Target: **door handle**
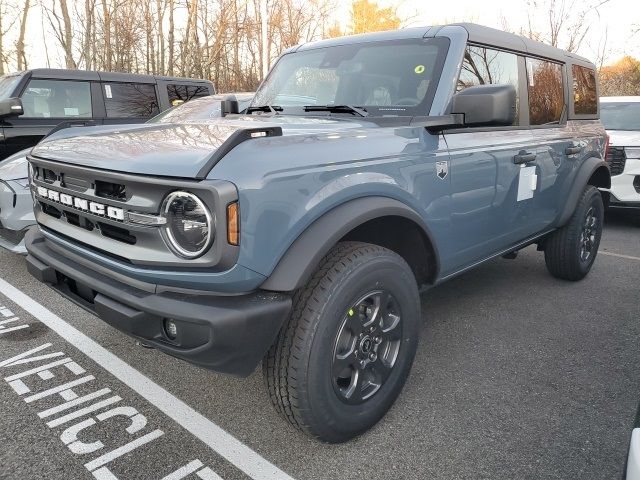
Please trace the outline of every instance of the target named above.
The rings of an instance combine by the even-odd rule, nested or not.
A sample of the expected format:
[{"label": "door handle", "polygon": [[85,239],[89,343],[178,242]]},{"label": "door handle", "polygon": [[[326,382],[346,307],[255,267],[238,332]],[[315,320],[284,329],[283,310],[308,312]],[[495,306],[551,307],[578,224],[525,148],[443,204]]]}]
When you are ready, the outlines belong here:
[{"label": "door handle", "polygon": [[579,153],[583,150],[583,147],[581,146],[574,146],[570,147],[567,147],[565,150],[565,154],[567,155],[571,155]]},{"label": "door handle", "polygon": [[517,164],[527,163],[535,160],[537,156],[535,153],[525,152],[527,151],[522,151],[513,157],[513,161],[516,165]]}]

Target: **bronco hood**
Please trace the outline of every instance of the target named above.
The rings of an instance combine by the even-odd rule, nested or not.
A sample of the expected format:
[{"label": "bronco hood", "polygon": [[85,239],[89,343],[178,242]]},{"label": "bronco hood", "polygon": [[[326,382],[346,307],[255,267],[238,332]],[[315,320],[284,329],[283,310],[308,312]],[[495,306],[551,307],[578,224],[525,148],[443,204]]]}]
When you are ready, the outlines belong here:
[{"label": "bronco hood", "polygon": [[281,129],[265,123],[257,125],[251,122],[217,121],[213,120],[196,123],[124,125],[103,127],[87,127],[62,130],[53,135],[42,140],[31,152],[35,157],[93,168],[139,174],[191,178],[204,178],[207,172],[202,173],[207,167],[211,168],[221,157],[239,143],[250,138],[281,135]]},{"label": "bronco hood", "polygon": [[173,124],[152,123],[132,125],[85,127],[61,130],[41,141],[31,152],[34,157],[94,168],[136,174],[189,178],[204,178],[215,164],[219,160],[237,145],[245,141],[261,142],[267,140],[262,137],[274,137],[283,135],[283,128],[287,135],[358,128],[362,128],[364,124],[357,122],[324,118],[242,116],[231,118],[219,118],[191,123]]}]

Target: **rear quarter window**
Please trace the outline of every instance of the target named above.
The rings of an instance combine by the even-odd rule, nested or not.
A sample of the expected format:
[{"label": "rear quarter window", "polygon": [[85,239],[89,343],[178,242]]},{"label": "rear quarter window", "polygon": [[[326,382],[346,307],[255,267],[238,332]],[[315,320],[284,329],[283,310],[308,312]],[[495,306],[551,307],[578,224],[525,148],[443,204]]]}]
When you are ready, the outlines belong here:
[{"label": "rear quarter window", "polygon": [[594,70],[589,68],[576,65],[572,65],[573,88],[574,106],[574,114],[581,114],[595,115],[597,111],[596,75]]},{"label": "rear quarter window", "polygon": [[159,106],[156,94],[155,85],[151,84],[123,83],[103,83],[103,90],[107,117],[112,118],[120,118],[139,117],[144,118],[151,117],[159,113]]},{"label": "rear quarter window", "polygon": [[195,98],[211,95],[208,86],[198,85],[191,85],[169,84],[167,86],[167,90],[169,101],[172,106],[175,106]]}]

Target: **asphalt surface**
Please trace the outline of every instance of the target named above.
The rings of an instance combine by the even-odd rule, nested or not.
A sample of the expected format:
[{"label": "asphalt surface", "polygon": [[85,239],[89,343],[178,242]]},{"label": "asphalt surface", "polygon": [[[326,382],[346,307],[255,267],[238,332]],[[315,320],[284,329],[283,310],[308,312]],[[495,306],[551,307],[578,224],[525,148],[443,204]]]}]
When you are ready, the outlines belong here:
[{"label": "asphalt surface", "polygon": [[[269,405],[259,370],[245,380],[207,372],[141,346],[29,277],[22,258],[0,251],[0,277],[11,284],[159,385],[295,479],[405,479],[504,478],[613,479],[621,476],[630,433],[640,394],[640,228],[623,216],[608,219],[599,253],[591,274],[578,284],[556,280],[547,273],[542,254],[529,247],[514,260],[493,260],[422,295],[424,325],[414,368],[399,400],[380,424],[364,436],[342,445],[324,445],[308,438],[287,425]],[[30,325],[0,335],[0,479],[89,479],[100,476],[84,464],[147,433],[160,431],[162,435],[107,463],[112,479],[159,479],[195,460],[223,479],[251,478],[114,375],[110,364],[100,365],[58,335],[0,292],[0,304],[20,319],[4,326]],[[76,434],[85,446],[99,439],[105,447],[94,451],[71,452],[69,427],[112,406],[58,426],[46,425],[55,415],[41,419],[38,414],[65,401],[57,394],[26,402],[27,396],[90,374],[96,378],[72,389],[81,396],[107,387],[112,391],[100,398],[121,397],[116,405],[132,407],[146,418],[146,426],[134,435],[125,431],[132,421],[123,415],[99,422]],[[22,379],[31,393],[17,393],[5,379],[38,365],[69,357],[86,371],[80,375],[62,366],[51,367],[52,379],[32,374]],[[32,355],[62,352],[66,355],[28,363],[1,366],[4,360],[48,343],[52,345]],[[173,478],[203,479],[194,473]]]}]

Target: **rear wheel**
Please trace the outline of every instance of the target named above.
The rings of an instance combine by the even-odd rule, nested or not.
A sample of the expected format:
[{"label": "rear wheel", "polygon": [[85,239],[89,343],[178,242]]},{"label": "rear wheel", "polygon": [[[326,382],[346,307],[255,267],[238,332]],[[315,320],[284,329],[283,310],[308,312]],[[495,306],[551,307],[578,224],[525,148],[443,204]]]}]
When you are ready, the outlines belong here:
[{"label": "rear wheel", "polygon": [[324,259],[307,286],[296,293],[292,315],[263,361],[263,373],[272,402],[278,411],[294,426],[324,441],[331,442],[345,441],[367,430],[380,420],[391,406],[402,389],[414,358],[418,340],[420,317],[419,297],[415,277],[406,262],[395,253],[379,246],[356,242],[343,242],[334,247]]},{"label": "rear wheel", "polygon": [[590,270],[596,257],[600,242],[602,232],[604,208],[602,198],[598,189],[592,186],[587,186],[583,192],[574,212],[568,223],[553,233],[545,242],[545,262],[550,273],[556,277],[574,281],[584,278]]}]

